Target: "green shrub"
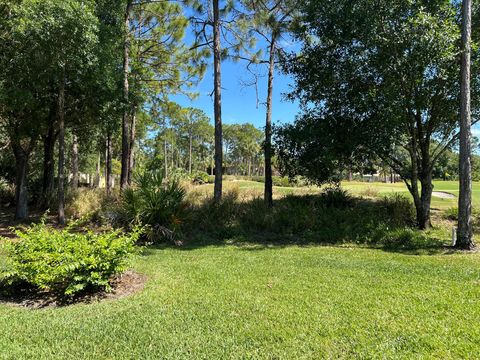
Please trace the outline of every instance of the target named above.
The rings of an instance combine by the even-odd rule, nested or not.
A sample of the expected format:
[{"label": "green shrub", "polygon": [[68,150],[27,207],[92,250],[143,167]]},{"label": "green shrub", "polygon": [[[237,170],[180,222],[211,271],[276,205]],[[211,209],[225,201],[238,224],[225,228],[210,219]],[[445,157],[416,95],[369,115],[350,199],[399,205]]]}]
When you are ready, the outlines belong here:
[{"label": "green shrub", "polygon": [[[168,178],[172,181],[180,183],[182,181],[190,181],[190,176],[189,172],[185,169],[181,168],[175,168],[168,174]],[[158,171],[152,171],[155,173],[161,173]],[[138,175],[141,177],[142,175],[143,174]]]},{"label": "green shrub", "polygon": [[[472,208],[472,223],[474,232],[480,231],[480,212],[476,207]],[[458,221],[458,207],[451,207],[446,210],[443,215],[445,219],[452,221]]]},{"label": "green shrub", "polygon": [[206,172],[200,171],[193,171],[191,175],[190,176],[192,183],[200,185],[202,184],[209,183],[209,176]]},{"label": "green shrub", "polygon": [[249,239],[253,241],[316,243],[357,243],[373,245],[408,247],[420,246],[424,239],[413,239],[410,235],[417,232],[413,228],[415,220],[412,204],[406,198],[394,196],[379,201],[356,199],[343,190],[334,187],[325,189],[320,195],[288,195],[275,201],[273,208],[268,208],[261,197],[246,201],[239,201],[235,193],[225,194],[221,202],[208,201],[193,207],[193,216],[185,225],[184,230],[190,240],[203,242],[207,239],[214,242],[236,239]]},{"label": "green shrub", "polygon": [[351,207],[354,203],[354,199],[348,192],[348,191],[338,186],[329,186],[322,190],[320,197],[323,204],[328,208],[344,208]]},{"label": "green shrub", "polygon": [[393,194],[385,196],[380,200],[380,204],[381,208],[386,216],[388,216],[389,222],[396,225],[404,225],[413,226],[416,221],[415,213],[415,209],[411,200],[407,197],[401,194],[397,193],[393,193]]},{"label": "green shrub", "polygon": [[458,220],[458,208],[456,207],[451,207],[447,209],[444,214],[445,218],[449,220],[456,221]]},{"label": "green shrub", "polygon": [[22,230],[15,231],[18,239],[6,240],[4,247],[7,259],[7,268],[0,276],[0,283],[11,285],[22,283],[39,289],[70,296],[92,289],[110,289],[109,282],[113,276],[120,273],[126,269],[129,257],[134,251],[134,245],[140,233],[139,229],[134,231],[129,236],[118,231],[98,234],[89,231],[85,233],[71,232],[67,230],[56,230],[41,223]]},{"label": "green shrub", "polygon": [[154,242],[165,239],[170,240],[174,240],[175,233],[181,224],[184,222],[186,214],[186,202],[185,204],[186,191],[174,180],[166,181],[162,172],[146,172],[135,178],[135,186],[127,189],[122,193],[117,221],[121,225],[128,224],[130,228],[139,225],[146,226],[146,234],[150,241]]},{"label": "green shrub", "polygon": [[291,180],[287,177],[285,177],[273,176],[272,179],[273,186],[284,187],[291,187],[295,185],[289,181]]}]

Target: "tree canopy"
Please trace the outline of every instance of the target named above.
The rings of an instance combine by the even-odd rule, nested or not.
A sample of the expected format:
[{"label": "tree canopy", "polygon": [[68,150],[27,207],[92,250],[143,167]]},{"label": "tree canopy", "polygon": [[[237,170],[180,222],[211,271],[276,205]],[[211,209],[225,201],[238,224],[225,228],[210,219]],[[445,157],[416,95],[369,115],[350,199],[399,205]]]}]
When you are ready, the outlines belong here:
[{"label": "tree canopy", "polygon": [[[459,6],[449,1],[410,1],[398,0],[385,3],[367,0],[354,2],[348,1],[327,2],[307,0],[302,6],[302,17],[297,26],[295,35],[304,44],[300,53],[291,54],[285,58],[284,69],[295,78],[295,88],[289,97],[302,100],[303,112],[294,124],[279,129],[278,151],[285,171],[291,174],[302,173],[319,182],[327,181],[342,169],[369,156],[377,156],[387,163],[402,177],[413,197],[417,210],[417,217],[420,227],[428,227],[432,186],[432,172],[435,162],[458,140],[459,92]],[[478,117],[478,67],[473,69],[473,81],[477,84],[472,94],[472,109],[474,118]]]}]

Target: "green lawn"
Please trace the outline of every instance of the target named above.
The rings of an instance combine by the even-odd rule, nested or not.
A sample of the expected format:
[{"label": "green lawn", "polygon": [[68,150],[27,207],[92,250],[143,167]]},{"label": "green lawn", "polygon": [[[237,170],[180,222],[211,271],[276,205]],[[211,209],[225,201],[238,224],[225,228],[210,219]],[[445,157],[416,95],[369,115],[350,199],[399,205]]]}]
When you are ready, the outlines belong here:
[{"label": "green lawn", "polygon": [[[358,247],[290,246],[266,247],[249,245],[231,246],[187,248],[146,249],[144,255],[135,257],[132,269],[147,275],[149,279],[143,291],[131,297],[91,304],[36,310],[0,305],[0,359],[161,359],[267,359],[370,358],[392,359],[407,358],[477,358],[480,350],[480,253],[436,253],[432,255],[419,251],[417,255]],[[342,185],[354,194],[361,195],[374,188],[378,195],[406,190],[403,184],[369,184],[351,182]],[[246,181],[226,182],[226,188],[237,187],[242,191],[261,195],[264,184]],[[458,194],[457,182],[435,182],[435,190]],[[276,188],[277,194],[319,192],[318,188]],[[441,210],[455,205],[456,200],[434,198],[433,206]],[[480,183],[474,183],[474,205],[480,205]],[[448,239],[448,233],[442,234],[441,238]],[[211,184],[204,187],[209,192]]]},{"label": "green lawn", "polygon": [[[410,196],[406,187],[403,183],[390,184],[380,183],[350,182],[345,182],[341,185],[355,194],[360,194],[368,189],[375,189],[380,195],[395,192],[403,192],[407,195]],[[447,192],[452,194],[458,197],[458,181],[434,181],[434,191]],[[444,199],[433,196],[432,201],[432,208],[445,209],[451,207],[456,207],[458,203],[458,199]],[[474,182],[472,187],[473,195],[473,203],[474,207],[480,207],[480,182]]]},{"label": "green lawn", "polygon": [[417,256],[358,248],[308,247],[262,248],[225,246],[190,249],[164,249],[150,250],[135,261],[134,269],[150,276],[146,289],[133,297],[87,305],[76,305],[57,309],[29,310],[0,305],[0,358],[11,359],[83,358],[90,359],[213,359],[386,358],[475,358],[480,352],[480,256],[476,254]]}]

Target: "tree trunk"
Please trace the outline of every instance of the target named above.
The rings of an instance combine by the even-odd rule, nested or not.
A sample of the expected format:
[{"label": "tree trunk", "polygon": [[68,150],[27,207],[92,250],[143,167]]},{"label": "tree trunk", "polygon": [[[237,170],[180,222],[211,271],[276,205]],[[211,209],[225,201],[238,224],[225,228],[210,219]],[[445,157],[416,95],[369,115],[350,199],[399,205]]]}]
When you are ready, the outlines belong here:
[{"label": "tree trunk", "polygon": [[214,51],[214,105],[215,131],[214,135],[215,139],[215,169],[214,198],[216,202],[220,201],[222,197],[222,180],[223,152],[222,129],[221,98],[221,55],[220,32],[220,23],[219,0],[213,0],[213,15],[214,21],[213,25]]},{"label": "tree trunk", "polygon": [[[417,158],[418,150],[418,134],[415,129],[415,125],[411,122],[410,127],[412,138],[409,150],[411,161],[411,185],[409,189],[411,193],[414,200],[414,205],[416,209],[417,226],[421,230],[427,229],[430,225],[430,217],[429,219],[430,209],[429,211],[430,204],[428,204],[428,211],[425,210],[426,206],[422,201],[423,196],[420,195],[419,188],[419,180],[422,182],[422,188],[423,186],[422,179],[419,179],[419,166],[418,157]],[[428,214],[428,218],[424,217]],[[424,174],[420,174],[421,177]],[[423,187],[421,192],[423,193]]]},{"label": "tree trunk", "polygon": [[44,137],[43,144],[44,149],[43,170],[42,195],[44,201],[46,200],[49,194],[53,194],[54,188],[54,180],[55,176],[54,174],[55,170],[54,165],[54,152],[56,139],[57,135],[55,129],[55,125],[53,121],[49,126],[46,136]]},{"label": "tree trunk", "polygon": [[192,136],[193,138],[192,133],[190,129],[189,136],[189,173],[191,176],[192,172]]},{"label": "tree trunk", "polygon": [[432,173],[426,175],[426,177],[421,180],[421,184],[422,188],[421,191],[420,204],[420,208],[417,212],[417,217],[418,227],[423,230],[423,229],[427,229],[431,227],[430,213],[431,207],[431,201],[433,189],[432,180]]},{"label": "tree trunk", "polygon": [[165,139],[164,144],[164,164],[165,178],[168,178],[168,159],[167,146],[167,142]]},{"label": "tree trunk", "polygon": [[61,81],[58,98],[58,116],[59,138],[59,147],[58,170],[58,221],[60,225],[65,224],[64,204],[65,200],[64,185],[64,174],[65,152],[65,85],[65,75],[63,72],[63,77]]},{"label": "tree trunk", "polygon": [[112,180],[112,142],[111,135],[110,131],[107,135],[106,146],[106,162],[105,166],[106,180],[105,178],[106,184],[106,190],[107,196],[111,196]]},{"label": "tree trunk", "polygon": [[23,220],[27,218],[28,214],[28,201],[27,178],[27,169],[30,152],[30,150],[24,150],[20,144],[20,142],[12,142],[12,147],[15,158],[15,168],[16,172],[15,185],[15,201],[16,205],[15,214],[15,220]]},{"label": "tree trunk", "polygon": [[77,135],[73,134],[72,139],[73,137],[72,152],[72,177],[71,186],[72,190],[76,191],[78,189],[79,177],[79,168],[78,147],[78,139]]},{"label": "tree trunk", "polygon": [[272,108],[273,86],[275,63],[276,42],[276,38],[275,34],[272,34],[271,42],[269,52],[269,68],[268,79],[267,102],[265,136],[265,147],[264,151],[265,165],[265,176],[264,199],[267,206],[271,207],[273,203],[273,187],[272,174],[271,151],[272,123],[271,119],[272,117]]},{"label": "tree trunk", "polygon": [[95,188],[99,188],[100,186],[100,177],[101,159],[101,155],[99,152],[97,159],[96,169],[95,178],[94,186]]},{"label": "tree trunk", "polygon": [[129,126],[128,121],[130,113],[128,103],[129,105],[129,64],[130,42],[130,14],[133,1],[131,0],[127,0],[127,3],[125,13],[125,33],[124,48],[123,71],[123,93],[124,109],[122,121],[122,143],[121,166],[121,171],[120,186],[122,190],[126,188],[128,184],[129,160]]},{"label": "tree trunk", "polygon": [[136,136],[136,110],[134,109],[132,113],[132,117],[130,130],[129,149],[129,157],[128,178],[128,185],[132,184],[133,173],[134,163],[134,148]]},{"label": "tree trunk", "polygon": [[459,190],[458,215],[458,229],[456,246],[463,249],[473,249],[475,246],[473,239],[473,234],[471,213],[472,209],[472,188],[471,165],[471,116],[470,93],[470,71],[471,49],[471,9],[472,5],[471,0],[463,0],[462,15],[463,13],[462,36],[461,75],[461,95],[460,128],[460,136],[459,159],[460,157],[459,172],[460,183]]}]

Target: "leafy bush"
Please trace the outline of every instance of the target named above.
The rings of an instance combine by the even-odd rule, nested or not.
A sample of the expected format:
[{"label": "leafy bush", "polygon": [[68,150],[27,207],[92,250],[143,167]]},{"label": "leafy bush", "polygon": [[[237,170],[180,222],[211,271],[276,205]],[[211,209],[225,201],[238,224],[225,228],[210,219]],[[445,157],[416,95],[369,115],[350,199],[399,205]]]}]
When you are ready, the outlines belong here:
[{"label": "leafy bush", "polygon": [[190,176],[192,183],[201,185],[202,184],[209,183],[209,176],[206,172],[200,171],[194,171]]},{"label": "leafy bush", "polygon": [[[474,232],[480,231],[480,211],[476,208],[472,208],[472,223]],[[443,215],[445,219],[452,221],[458,221],[458,207],[451,207],[446,210]]]},{"label": "leafy bush", "polygon": [[[190,176],[189,172],[185,169],[181,168],[174,168],[168,175],[169,179],[175,182],[181,183],[179,182],[183,181],[190,181]],[[158,171],[154,171],[154,173],[161,173]],[[138,176],[142,177],[142,173]]]},{"label": "leafy bush", "polygon": [[324,189],[321,193],[320,197],[324,205],[328,208],[346,208],[352,206],[354,203],[354,199],[348,192],[348,191],[338,186],[329,186]]},{"label": "leafy bush", "polygon": [[154,242],[163,239],[174,240],[174,235],[180,224],[184,222],[186,214],[186,202],[185,204],[186,191],[180,186],[178,182],[173,180],[167,181],[161,172],[147,172],[135,178],[135,187],[129,188],[124,191],[121,198],[117,221],[123,226],[126,222],[131,227],[139,225],[146,226],[146,232],[149,240]]},{"label": "leafy bush", "polygon": [[124,234],[119,231],[97,234],[92,232],[80,233],[71,232],[67,229],[63,230],[56,230],[42,223],[32,226],[23,231],[16,231],[17,239],[5,241],[5,251],[7,258],[7,269],[0,274],[0,282],[9,285],[23,283],[36,288],[66,295],[74,295],[90,289],[110,289],[109,282],[113,276],[120,273],[126,269],[129,257],[134,251],[134,245],[140,234],[137,229],[128,235]]},{"label": "leafy bush", "polygon": [[291,187],[295,186],[294,183],[292,183],[288,177],[285,177],[273,176],[272,179],[273,186],[284,187]]}]

